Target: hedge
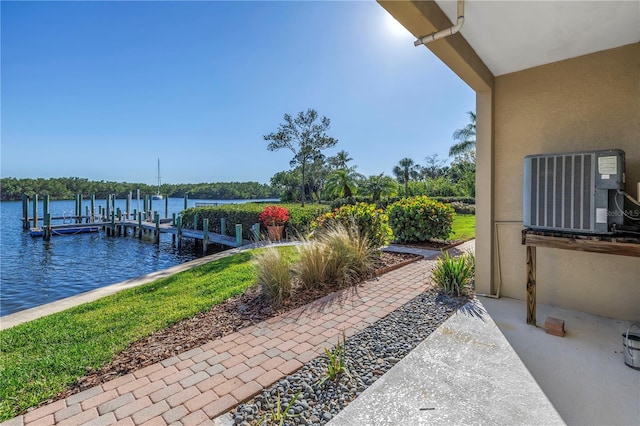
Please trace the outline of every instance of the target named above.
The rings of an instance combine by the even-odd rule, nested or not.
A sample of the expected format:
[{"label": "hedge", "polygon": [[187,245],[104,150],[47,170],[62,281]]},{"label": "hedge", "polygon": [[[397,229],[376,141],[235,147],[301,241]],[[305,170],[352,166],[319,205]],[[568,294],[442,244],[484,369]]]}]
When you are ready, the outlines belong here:
[{"label": "hedge", "polygon": [[[235,235],[234,224],[242,224],[243,238],[253,240],[251,228],[255,223],[259,223],[258,216],[267,204],[263,203],[239,203],[237,204],[228,204],[217,206],[210,206],[189,208],[181,212],[184,228],[194,229],[194,214],[198,215],[197,229],[202,231],[203,221],[206,217],[209,221],[209,232],[221,233],[221,219],[226,218],[227,227],[226,235]],[[311,222],[319,216],[329,211],[329,206],[320,204],[307,204],[304,208],[297,204],[278,203],[277,205],[287,208],[290,214],[290,219],[285,228],[287,237],[295,237],[299,234],[304,235],[309,234],[311,227]],[[261,233],[267,230],[261,225]]]},{"label": "hedge", "polygon": [[[371,203],[371,198],[363,196],[353,196],[355,197],[342,198],[331,201],[331,209],[336,209],[346,205],[352,205],[360,202]],[[471,197],[428,197],[435,201],[447,204],[456,203],[460,203],[467,207],[473,204],[475,212],[475,198]],[[376,203],[376,207],[379,208],[386,209],[389,205],[407,197],[401,196],[396,197],[391,197],[381,200]]]}]

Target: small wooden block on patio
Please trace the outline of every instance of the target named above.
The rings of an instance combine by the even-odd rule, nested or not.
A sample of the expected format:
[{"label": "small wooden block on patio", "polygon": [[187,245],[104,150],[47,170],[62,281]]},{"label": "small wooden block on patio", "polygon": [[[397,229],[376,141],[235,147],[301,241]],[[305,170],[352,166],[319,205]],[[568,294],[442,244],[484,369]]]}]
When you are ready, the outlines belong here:
[{"label": "small wooden block on patio", "polygon": [[564,321],[557,318],[552,317],[548,317],[545,321],[545,327],[547,334],[556,335],[554,336],[564,337]]}]

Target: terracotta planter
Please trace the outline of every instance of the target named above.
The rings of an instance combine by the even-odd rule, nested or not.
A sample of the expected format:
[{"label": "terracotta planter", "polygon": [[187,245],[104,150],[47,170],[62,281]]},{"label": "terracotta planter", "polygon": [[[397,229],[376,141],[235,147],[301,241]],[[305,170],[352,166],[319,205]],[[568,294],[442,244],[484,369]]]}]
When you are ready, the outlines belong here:
[{"label": "terracotta planter", "polygon": [[274,241],[280,241],[282,238],[283,231],[284,227],[284,225],[276,225],[272,226],[267,226],[267,228],[269,240]]}]

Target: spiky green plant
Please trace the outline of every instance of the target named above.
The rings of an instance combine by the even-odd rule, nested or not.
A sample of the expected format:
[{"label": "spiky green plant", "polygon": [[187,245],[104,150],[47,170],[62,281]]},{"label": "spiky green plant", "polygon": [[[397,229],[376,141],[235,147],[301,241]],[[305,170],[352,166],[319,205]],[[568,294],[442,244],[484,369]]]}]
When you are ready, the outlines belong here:
[{"label": "spiky green plant", "polygon": [[272,424],[276,424],[280,426],[283,426],[285,421],[289,418],[297,417],[300,414],[289,414],[289,411],[301,393],[300,389],[295,395],[292,400],[288,403],[286,407],[282,407],[280,392],[277,392],[277,397],[275,405],[266,415],[261,418],[259,424],[261,425]]},{"label": "spiky green plant", "polygon": [[258,272],[258,282],[261,287],[262,293],[268,297],[274,307],[280,307],[285,299],[291,295],[292,285],[292,278],[289,264],[283,259],[279,251],[273,247],[269,247],[263,252],[256,256],[254,262]]},{"label": "spiky green plant", "polygon": [[475,256],[466,253],[458,257],[451,256],[448,252],[444,252],[442,256],[437,261],[432,273],[433,280],[446,294],[458,296],[466,293],[474,274],[475,264]]},{"label": "spiky green plant", "polygon": [[328,359],[327,372],[318,383],[318,385],[322,385],[327,380],[334,380],[343,373],[351,379],[352,378],[346,366],[346,336],[343,329],[342,336],[342,343],[339,337],[337,343],[333,350],[329,350],[325,346],[324,351]]}]

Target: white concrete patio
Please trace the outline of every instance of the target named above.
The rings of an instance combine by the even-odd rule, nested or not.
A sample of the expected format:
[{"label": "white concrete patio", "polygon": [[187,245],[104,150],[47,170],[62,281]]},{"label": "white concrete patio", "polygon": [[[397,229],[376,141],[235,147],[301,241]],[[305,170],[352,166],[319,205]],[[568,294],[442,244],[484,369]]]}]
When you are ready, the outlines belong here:
[{"label": "white concrete patio", "polygon": [[[538,327],[528,326],[526,322],[526,307],[524,301],[505,298],[500,299],[480,298],[482,304],[566,423],[570,425],[640,425],[640,370],[633,369],[624,364],[622,334],[631,323],[538,304],[537,309]],[[546,333],[543,326],[548,315],[565,321],[565,337],[557,337]]]},{"label": "white concrete patio", "polygon": [[482,297],[474,303],[468,305],[451,318],[333,419],[329,424],[337,426],[365,425],[388,426],[399,424],[452,424],[539,425],[563,424],[574,425],[640,425],[640,371],[624,365],[622,335],[630,323],[542,305],[537,306],[537,318],[541,325],[549,315],[564,320],[566,333],[563,338],[547,334],[544,328],[526,325],[526,307],[523,301],[505,298],[497,299]]}]

